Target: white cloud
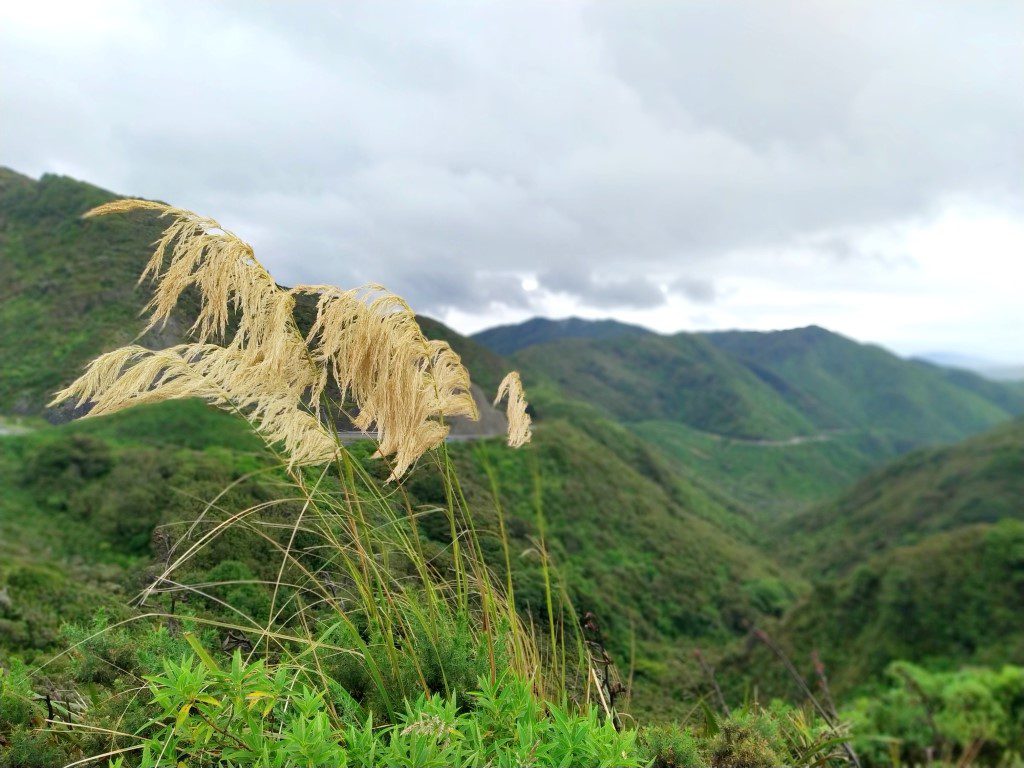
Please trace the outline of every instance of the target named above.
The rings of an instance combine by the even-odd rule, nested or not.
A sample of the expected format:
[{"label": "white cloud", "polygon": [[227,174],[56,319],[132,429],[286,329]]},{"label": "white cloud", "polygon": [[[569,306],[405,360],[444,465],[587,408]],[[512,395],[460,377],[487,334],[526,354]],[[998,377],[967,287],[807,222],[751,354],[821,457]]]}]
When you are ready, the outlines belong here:
[{"label": "white cloud", "polygon": [[1020,318],[1004,268],[1022,245],[1024,145],[1023,5],[998,2],[763,3],[751,1],[672,4],[587,2],[486,4],[274,3],[8,3],[0,6],[0,161],[26,173],[65,172],[121,192],[164,199],[208,213],[249,238],[282,281],[382,281],[465,330],[536,313],[614,315],[666,329],[719,325],[762,328],[817,323],[909,351],[948,349],[1024,360],[1024,336],[1008,331]]}]

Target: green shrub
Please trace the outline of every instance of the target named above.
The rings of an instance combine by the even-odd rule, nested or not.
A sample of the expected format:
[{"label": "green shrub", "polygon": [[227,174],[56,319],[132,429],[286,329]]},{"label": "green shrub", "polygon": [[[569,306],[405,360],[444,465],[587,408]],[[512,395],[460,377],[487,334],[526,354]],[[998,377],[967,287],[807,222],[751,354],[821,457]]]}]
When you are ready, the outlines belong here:
[{"label": "green shrub", "polygon": [[54,733],[40,729],[47,715],[46,710],[36,698],[27,669],[15,659],[9,671],[0,670],[0,768],[48,768],[69,762],[66,742],[59,740]]},{"label": "green shrub", "polygon": [[55,739],[53,734],[45,731],[34,730],[24,727],[17,727],[8,735],[6,747],[0,750],[0,768],[51,768],[68,764],[71,758],[66,748],[66,743]]},{"label": "green shrub", "polygon": [[894,765],[899,761],[924,762],[930,753],[952,761],[967,753],[975,754],[974,763],[980,765],[1010,764],[1024,756],[1024,668],[1007,665],[1000,669],[970,668],[946,672],[931,672],[905,662],[894,662],[887,670],[892,685],[870,696],[857,699],[843,716],[852,724],[855,747],[869,765]]},{"label": "green shrub", "polygon": [[676,724],[666,724],[643,728],[640,732],[639,739],[640,748],[645,758],[650,761],[652,768],[706,768],[707,762],[701,751],[697,738],[688,730]]},{"label": "green shrub", "polygon": [[12,661],[10,671],[0,670],[0,733],[4,733],[16,726],[29,725],[40,719],[41,711],[33,702],[33,694],[26,668],[16,659]]},{"label": "green shrub", "polygon": [[[466,617],[453,615],[441,606],[432,613],[427,607],[412,605],[401,608],[406,628],[398,642],[400,646],[397,657],[386,644],[396,642],[384,636],[375,624],[358,627],[335,623],[319,640],[345,648],[362,648],[362,655],[340,654],[322,664],[332,686],[344,690],[343,699],[353,698],[376,719],[388,718],[390,710],[424,690],[463,701],[483,674],[489,676],[491,661],[485,638],[475,637]],[[507,666],[503,648],[496,645],[494,665],[498,670]]]},{"label": "green shrub", "polygon": [[718,731],[710,740],[707,748],[710,765],[714,768],[771,768],[788,762],[784,759],[785,751],[778,723],[772,718],[757,710],[737,713],[721,722]]},{"label": "green shrub", "polygon": [[550,704],[545,707],[534,698],[528,683],[507,675],[492,683],[482,677],[464,704],[454,696],[419,696],[406,702],[404,713],[392,726],[377,727],[371,714],[364,719],[338,712],[304,677],[304,670],[285,667],[272,668],[259,661],[247,665],[237,651],[228,669],[222,669],[210,658],[185,657],[179,662],[164,660],[162,674],[147,678],[157,710],[157,730],[139,745],[142,767],[172,764],[225,764],[255,766],[416,766],[535,765],[640,766],[632,732],[618,733],[609,722],[602,722],[593,708],[579,714]]},{"label": "green shrub", "polygon": [[76,683],[96,683],[109,688],[122,679],[137,684],[146,675],[159,670],[164,659],[179,657],[190,648],[181,635],[172,635],[164,625],[158,627],[131,625],[109,627],[107,617],[101,612],[90,625],[68,625],[63,628],[63,637],[72,650],[72,677]]}]

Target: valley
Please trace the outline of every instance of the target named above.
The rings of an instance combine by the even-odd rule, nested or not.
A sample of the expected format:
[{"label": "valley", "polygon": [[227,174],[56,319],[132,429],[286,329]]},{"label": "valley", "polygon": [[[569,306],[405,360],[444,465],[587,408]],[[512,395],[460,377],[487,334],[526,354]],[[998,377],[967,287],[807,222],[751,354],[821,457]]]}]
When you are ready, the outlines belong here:
[{"label": "valley", "polygon": [[[430,472],[450,460],[481,534],[481,549],[497,569],[506,558],[518,608],[541,626],[548,600],[548,554],[561,596],[577,613],[599,617],[610,656],[631,683],[629,707],[637,716],[682,717],[707,690],[707,681],[691,655],[698,648],[718,667],[729,696],[755,687],[765,694],[794,695],[778,663],[749,641],[752,626],[768,630],[805,670],[811,651],[819,651],[840,697],[873,689],[896,659],[935,666],[1024,664],[1024,506],[1024,388],[909,359],[814,326],[770,333],[734,332],[662,335],[612,321],[532,321],[464,336],[431,318],[420,317],[425,335],[451,344],[473,376],[481,424],[454,428],[443,458],[426,459],[400,486],[401,503],[416,511],[421,546],[440,563],[446,562],[445,494]],[[220,515],[270,497],[278,480],[265,449],[240,420],[194,401],[170,402],[69,424],[71,409],[47,409],[48,398],[95,355],[137,338],[146,292],[135,280],[160,225],[138,212],[119,220],[82,222],[80,214],[115,195],[69,177],[28,178],[0,168],[0,414],[32,422],[0,421],[0,650],[38,664],[66,643],[62,623],[88,624],[101,608],[109,621],[133,615],[129,603],[162,555],[159,531],[181,531],[216,499]],[[504,371],[520,369],[531,403],[536,432],[529,448],[514,453],[503,445],[504,416],[487,404]],[[230,561],[235,582],[272,578],[271,558],[251,531],[224,542],[190,567],[200,581]],[[178,315],[140,341],[157,349],[184,340],[188,321]],[[368,443],[344,433],[360,470],[383,479],[387,474]],[[266,523],[279,526],[294,510],[287,505]],[[243,597],[258,603],[267,597],[257,588]]]}]

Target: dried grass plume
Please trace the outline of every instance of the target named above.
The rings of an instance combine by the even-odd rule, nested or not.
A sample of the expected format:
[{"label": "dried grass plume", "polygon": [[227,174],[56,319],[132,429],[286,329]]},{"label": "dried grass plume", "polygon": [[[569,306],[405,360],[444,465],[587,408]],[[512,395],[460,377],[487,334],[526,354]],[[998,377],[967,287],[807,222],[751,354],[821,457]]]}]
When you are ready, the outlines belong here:
[{"label": "dried grass plume", "polygon": [[[392,459],[392,478],[401,477],[423,453],[443,442],[449,430],[446,419],[456,416],[478,419],[467,370],[447,343],[425,339],[410,307],[399,297],[375,285],[346,291],[330,286],[298,286],[289,290],[279,287],[255,257],[252,247],[214,220],[160,203],[125,198],[89,210],[85,218],[148,209],[169,221],[139,279],[154,282],[153,296],[142,312],[149,315],[146,330],[168,321],[186,290],[198,293],[201,306],[188,333],[195,341],[155,352],[133,344],[99,356],[73,384],[56,394],[51,405],[70,400],[93,407],[88,415],[100,415],[143,403],[195,397],[244,416],[269,444],[282,447],[291,465],[327,463],[337,457],[340,448],[331,414],[347,411],[358,429],[376,434],[379,455]],[[503,380],[498,396],[508,393],[509,445],[518,446],[529,440],[529,418],[518,374],[512,372]],[[303,293],[316,297],[316,317],[305,337],[294,320],[295,297]]]},{"label": "dried grass plume", "polygon": [[515,371],[510,371],[500,383],[494,403],[496,407],[503,398],[507,396],[506,412],[508,424],[508,445],[512,447],[519,447],[530,441],[532,436],[531,419],[527,411],[527,403],[519,374]]}]

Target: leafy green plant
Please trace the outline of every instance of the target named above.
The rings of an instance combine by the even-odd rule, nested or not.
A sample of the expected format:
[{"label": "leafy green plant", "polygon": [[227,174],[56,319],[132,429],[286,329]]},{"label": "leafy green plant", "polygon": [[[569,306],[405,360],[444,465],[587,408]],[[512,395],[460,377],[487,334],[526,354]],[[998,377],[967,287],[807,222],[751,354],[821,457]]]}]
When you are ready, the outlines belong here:
[{"label": "leafy green plant", "polygon": [[651,761],[652,768],[707,768],[708,763],[701,749],[702,745],[696,736],[689,729],[673,723],[646,727],[640,730],[639,739],[640,748],[647,759]]},{"label": "leafy green plant", "polygon": [[887,670],[892,685],[870,696],[857,699],[844,714],[851,723],[856,743],[869,764],[885,766],[924,761],[931,756],[989,766],[1019,764],[1024,758],[1024,668],[1008,665],[1001,668],[967,668],[945,672],[930,671],[906,662],[894,662]]},{"label": "leafy green plant", "polygon": [[[577,714],[553,704],[541,705],[532,693],[528,683],[508,674],[492,682],[483,676],[462,703],[454,696],[420,696],[406,701],[403,711],[391,725],[378,725],[373,717],[339,709],[306,680],[308,670],[283,666],[273,668],[260,661],[245,663],[237,651],[228,668],[222,669],[209,657],[185,656],[179,661],[164,660],[162,673],[148,678],[149,690],[158,709],[155,729],[136,747],[141,768],[182,764],[222,764],[266,767],[344,765],[375,766],[636,766],[640,765],[633,732],[619,733],[592,708]],[[126,764],[131,757],[124,755],[114,765]]]}]

